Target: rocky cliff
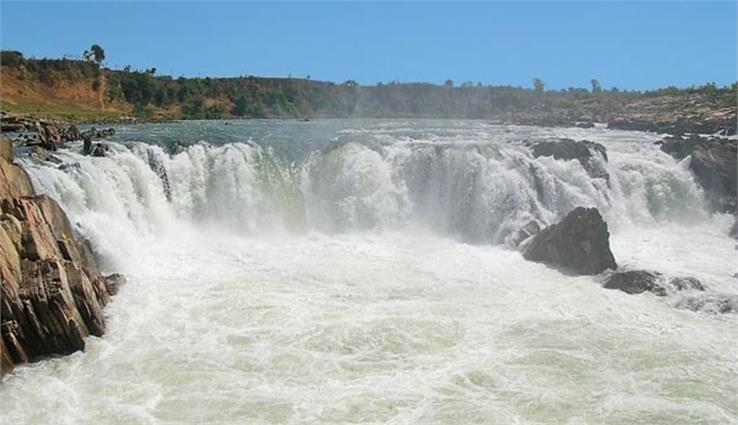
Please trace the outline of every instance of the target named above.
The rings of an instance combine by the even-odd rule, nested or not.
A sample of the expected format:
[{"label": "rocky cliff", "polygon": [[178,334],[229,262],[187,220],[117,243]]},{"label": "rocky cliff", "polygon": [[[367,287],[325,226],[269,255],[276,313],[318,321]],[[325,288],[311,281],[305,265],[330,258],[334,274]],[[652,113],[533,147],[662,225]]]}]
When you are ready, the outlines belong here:
[{"label": "rocky cliff", "polygon": [[9,141],[3,139],[0,160],[0,279],[2,294],[0,301],[0,376],[10,371],[14,364],[29,362],[53,354],[67,354],[84,349],[87,335],[101,336],[105,331],[105,320],[102,310],[116,291],[123,278],[118,275],[103,277],[99,272],[89,248],[78,238],[68,218],[57,202],[47,196],[35,194],[30,179],[22,168],[13,163],[12,148]]}]

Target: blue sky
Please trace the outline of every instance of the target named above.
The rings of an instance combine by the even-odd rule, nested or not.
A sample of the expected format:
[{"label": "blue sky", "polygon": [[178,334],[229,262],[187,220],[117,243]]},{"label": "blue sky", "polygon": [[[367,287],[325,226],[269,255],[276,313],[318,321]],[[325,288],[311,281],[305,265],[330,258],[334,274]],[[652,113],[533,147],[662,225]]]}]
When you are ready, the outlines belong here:
[{"label": "blue sky", "polygon": [[736,80],[736,2],[646,2],[388,3],[202,3],[180,2],[152,3],[46,3],[1,1],[0,45],[5,49],[15,49],[36,57],[59,57],[65,54],[78,55],[96,41],[105,48],[108,66],[118,68],[129,64],[138,69],[156,67],[159,73],[190,76],[302,76],[339,82],[352,78],[365,85],[390,80],[440,82],[447,79],[530,87],[532,77],[540,77],[549,88],[584,87],[595,77],[606,87],[646,89],[671,85],[684,86],[712,81],[722,85]]}]

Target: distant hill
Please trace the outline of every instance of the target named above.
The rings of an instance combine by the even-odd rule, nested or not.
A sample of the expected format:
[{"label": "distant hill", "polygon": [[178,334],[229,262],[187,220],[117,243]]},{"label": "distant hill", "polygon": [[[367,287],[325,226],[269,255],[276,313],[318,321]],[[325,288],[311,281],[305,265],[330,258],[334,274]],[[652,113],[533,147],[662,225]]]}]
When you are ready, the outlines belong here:
[{"label": "distant hill", "polygon": [[90,60],[52,59],[29,59],[14,51],[2,51],[0,55],[0,105],[5,112],[33,113],[54,118],[85,121],[117,119],[124,116],[152,119],[299,118],[333,118],[356,117],[397,118],[461,118],[484,119],[516,123],[567,125],[608,121],[617,127],[659,130],[712,132],[724,129],[735,132],[737,86],[717,87],[713,84],[681,89],[672,87],[647,92],[603,90],[593,83],[592,91],[580,88],[557,91],[545,90],[542,82],[534,89],[503,86],[483,86],[470,83],[437,85],[425,83],[395,83],[361,86],[352,81],[336,83],[293,78],[236,77],[232,78],[176,78],[156,75],[155,69],[140,71],[107,69]]}]

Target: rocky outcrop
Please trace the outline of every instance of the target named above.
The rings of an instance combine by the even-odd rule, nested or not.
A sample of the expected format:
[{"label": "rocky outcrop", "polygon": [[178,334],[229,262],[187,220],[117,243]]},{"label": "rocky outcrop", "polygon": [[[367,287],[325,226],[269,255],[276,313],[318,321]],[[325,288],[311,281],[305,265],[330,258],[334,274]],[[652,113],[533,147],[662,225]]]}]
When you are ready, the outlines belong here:
[{"label": "rocky outcrop", "polygon": [[58,122],[27,116],[16,116],[2,115],[0,118],[0,129],[4,132],[17,133],[21,135],[18,138],[24,141],[27,146],[39,146],[45,149],[52,151],[65,146],[66,142],[81,140],[86,137],[97,139],[111,136],[115,134],[114,128],[98,129],[92,128],[81,133],[75,124],[66,125]]},{"label": "rocky outcrop", "polygon": [[577,160],[592,178],[602,178],[609,181],[609,175],[607,171],[597,159],[598,156],[604,162],[608,161],[606,150],[604,146],[594,142],[586,141],[577,141],[570,139],[564,138],[530,143],[531,150],[535,158],[543,156],[552,157],[557,160]]},{"label": "rocky outcrop", "polygon": [[0,269],[2,295],[0,309],[1,348],[2,373],[6,373],[12,364],[23,363],[51,354],[68,354],[85,348],[85,336],[92,335],[101,336],[105,331],[105,322],[102,310],[124,279],[118,274],[105,279],[98,271],[88,247],[77,238],[71,224],[61,207],[52,199],[43,195],[35,195],[28,177],[22,169],[11,162],[12,158],[2,157],[0,163],[3,173],[0,177]]},{"label": "rocky outcrop", "polygon": [[692,277],[677,276],[666,279],[661,273],[653,271],[635,270],[621,271],[613,273],[606,277],[604,282],[603,287],[607,289],[619,290],[629,294],[638,294],[646,292],[651,292],[659,296],[666,296],[669,290],[676,291],[683,291],[687,290],[700,291],[704,291],[704,287],[700,281]]},{"label": "rocky outcrop", "polygon": [[608,112],[606,119],[609,128],[628,130],[648,131],[676,135],[688,133],[708,134],[723,133],[729,135],[736,133],[736,110],[734,98],[731,106],[720,107],[715,98],[711,94],[692,92],[687,96],[671,95],[650,97],[630,102],[620,110]]},{"label": "rocky outcrop", "polygon": [[660,274],[654,272],[642,271],[624,271],[612,274],[606,279],[603,287],[607,289],[613,289],[622,291],[629,294],[639,294],[648,291],[660,296],[666,295],[666,289],[657,283],[660,278]]},{"label": "rocky outcrop", "polygon": [[607,269],[616,269],[617,266],[609,246],[609,234],[607,225],[596,208],[590,208],[578,207],[566,215],[562,221],[558,223],[545,228],[527,241],[523,249],[523,255],[527,260],[552,264],[562,266],[579,274],[591,275],[600,273]]},{"label": "rocky outcrop", "polygon": [[723,212],[736,212],[736,193],[738,169],[738,140],[719,138],[706,138],[692,135],[688,138],[680,137],[667,137],[661,144],[661,150],[680,160],[690,156],[690,168],[705,191],[706,196],[711,208],[716,211]]}]

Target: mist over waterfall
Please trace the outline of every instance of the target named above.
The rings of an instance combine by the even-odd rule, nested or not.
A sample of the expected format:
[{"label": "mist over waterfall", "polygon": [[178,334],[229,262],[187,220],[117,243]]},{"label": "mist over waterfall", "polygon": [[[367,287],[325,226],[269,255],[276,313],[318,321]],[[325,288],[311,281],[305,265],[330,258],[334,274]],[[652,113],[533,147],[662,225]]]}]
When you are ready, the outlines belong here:
[{"label": "mist over waterfall", "polygon": [[[83,156],[81,144],[54,152],[60,165],[28,155],[19,158],[37,190],[58,200],[80,234],[90,242],[104,271],[125,273],[129,280],[107,308],[108,332],[104,338],[90,338],[85,352],[21,367],[0,386],[0,419],[19,422],[146,423],[390,423],[395,424],[522,423],[732,423],[738,420],[738,388],[734,379],[738,353],[725,347],[738,338],[738,314],[719,314],[721,296],[736,296],[735,241],[726,236],[733,217],[709,212],[703,191],[687,166],[658,149],[659,135],[603,129],[553,128],[493,125],[479,121],[326,120],[302,123],[289,121],[196,122],[123,126],[110,142],[106,157]],[[531,222],[541,228],[557,222],[577,206],[596,206],[606,221],[617,266],[697,278],[706,290],[632,295],[603,288],[602,276],[575,276],[549,266],[524,260],[518,249]],[[545,142],[565,138],[577,141],[578,159],[555,159]],[[27,416],[63,392],[71,400],[46,415]]]},{"label": "mist over waterfall", "polygon": [[352,133],[340,135],[296,161],[282,157],[271,147],[239,142],[216,145],[203,141],[169,153],[161,146],[138,142],[112,143],[108,158],[85,157],[72,151],[60,153],[66,163],[61,168],[26,159],[26,164],[38,189],[57,198],[88,234],[105,227],[105,234],[92,238],[101,243],[110,235],[111,226],[129,234],[150,234],[176,220],[196,224],[216,225],[250,235],[284,230],[299,232],[318,230],[326,233],[395,230],[410,226],[420,226],[464,242],[502,244],[530,220],[546,226],[577,206],[597,206],[614,228],[624,225],[705,219],[703,194],[685,167],[653,147],[646,146],[635,152],[610,152],[610,163],[600,152],[592,152],[592,160],[603,176],[593,176],[576,160],[563,161],[548,157],[533,157],[530,146],[537,139],[499,140],[494,137],[472,139],[448,137],[414,137]]}]

